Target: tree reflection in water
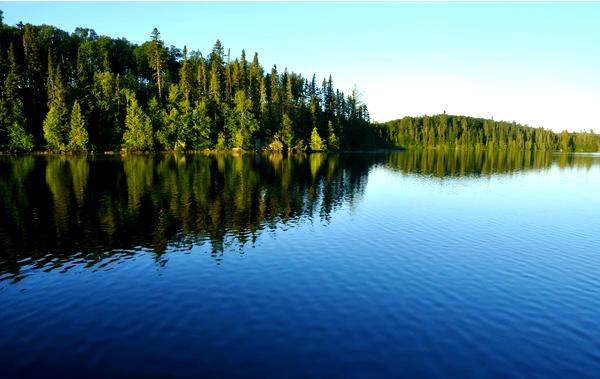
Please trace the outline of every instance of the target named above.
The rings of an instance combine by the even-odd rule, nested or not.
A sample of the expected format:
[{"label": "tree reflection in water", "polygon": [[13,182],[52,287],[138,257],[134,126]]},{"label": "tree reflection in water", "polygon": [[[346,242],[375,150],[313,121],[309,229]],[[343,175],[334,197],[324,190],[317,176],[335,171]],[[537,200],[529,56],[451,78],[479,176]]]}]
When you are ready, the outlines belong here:
[{"label": "tree reflection in water", "polygon": [[166,264],[165,251],[189,250],[194,245],[208,244],[215,259],[220,260],[223,253],[237,244],[241,252],[244,246],[253,244],[261,232],[289,226],[313,218],[329,223],[332,214],[343,205],[356,206],[365,190],[370,169],[378,165],[405,173],[441,177],[509,174],[516,171],[549,169],[554,164],[560,168],[574,167],[589,168],[598,163],[597,157],[586,155],[554,155],[549,152],[534,153],[517,151],[450,151],[424,150],[388,153],[316,154],[286,157],[281,155],[134,155],[122,157],[74,156],[36,156],[2,157],[0,161],[0,280],[8,278],[19,279],[19,273],[24,266],[46,269],[68,269],[76,264],[96,268],[134,256],[138,250],[151,251],[160,265]]}]

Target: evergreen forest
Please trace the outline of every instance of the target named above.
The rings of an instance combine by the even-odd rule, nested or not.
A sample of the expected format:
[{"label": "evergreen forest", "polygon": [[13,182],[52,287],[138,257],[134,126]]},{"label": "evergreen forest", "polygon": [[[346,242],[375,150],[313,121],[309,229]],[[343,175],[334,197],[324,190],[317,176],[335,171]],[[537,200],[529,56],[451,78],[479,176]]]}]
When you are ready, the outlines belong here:
[{"label": "evergreen forest", "polygon": [[431,116],[409,117],[374,125],[378,128],[381,140],[386,141],[389,145],[404,148],[432,148],[485,149],[539,151],[555,150],[566,152],[595,152],[600,151],[600,137],[591,130],[587,132],[569,132],[565,130],[558,134],[549,129],[529,127],[512,122],[501,121],[463,116],[455,116],[444,114]]},{"label": "evergreen forest", "polygon": [[592,132],[557,134],[550,130],[511,123],[460,116],[441,115],[403,118],[385,123],[371,123],[368,110],[356,90],[346,94],[335,88],[331,76],[320,80],[314,75],[309,77],[274,66],[267,70],[263,68],[256,52],[250,58],[243,49],[236,57],[217,40],[209,53],[166,45],[158,29],[152,30],[147,41],[139,45],[125,39],[97,35],[93,29],[77,28],[72,34],[50,25],[18,24],[14,26],[5,25],[0,10],[0,151],[43,150],[74,153],[92,151],[165,151],[228,150],[317,151],[362,150],[381,148],[485,148],[532,150],[594,151],[600,150],[600,138]]}]

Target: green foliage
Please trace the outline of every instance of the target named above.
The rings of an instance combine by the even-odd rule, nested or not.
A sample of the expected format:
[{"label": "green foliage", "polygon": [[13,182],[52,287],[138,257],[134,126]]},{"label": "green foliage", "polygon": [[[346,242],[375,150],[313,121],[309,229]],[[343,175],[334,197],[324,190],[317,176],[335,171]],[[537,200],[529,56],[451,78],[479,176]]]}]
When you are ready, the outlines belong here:
[{"label": "green foliage", "polygon": [[129,94],[127,101],[127,106],[125,122],[126,128],[123,138],[123,148],[134,151],[140,151],[151,150],[154,145],[152,127],[149,118],[138,104],[137,100],[133,94]]},{"label": "green foliage", "polygon": [[161,117],[163,121],[161,126],[156,133],[156,137],[161,146],[167,150],[172,150],[181,148],[185,148],[186,140],[181,136],[184,134],[184,130],[188,125],[188,116],[180,110],[181,104],[181,93],[177,85],[171,85],[169,91],[166,109],[164,109]]},{"label": "green foliage", "polygon": [[23,125],[14,121],[9,130],[8,135],[9,139],[8,148],[11,150],[25,151],[29,151],[33,150],[33,136],[24,129]]},{"label": "green foliage", "polygon": [[48,148],[52,150],[63,151],[66,149],[66,145],[64,135],[65,128],[64,115],[65,113],[55,107],[51,107],[47,115],[43,125],[44,135]]},{"label": "green foliage", "polygon": [[55,68],[53,64],[52,53],[49,51],[48,72],[48,105],[50,109],[44,121],[43,126],[44,135],[48,148],[52,150],[65,151],[68,143],[68,135],[69,131],[68,126],[65,89],[62,77],[60,65]]},{"label": "green foliage", "polygon": [[81,112],[81,108],[78,102],[76,100],[72,109],[70,120],[70,124],[69,141],[67,149],[72,152],[82,152],[86,151],[88,143],[88,135],[83,118]]},{"label": "green foliage", "polygon": [[325,144],[321,138],[318,132],[316,127],[312,129],[310,140],[310,149],[313,151],[319,152],[321,151],[325,151],[327,148]]},{"label": "green foliage", "polygon": [[281,137],[286,147],[291,150],[293,145],[294,139],[294,130],[292,121],[286,112],[282,118],[281,133]]},{"label": "green foliage", "polygon": [[8,54],[10,63],[9,70],[4,83],[4,90],[0,91],[3,95],[0,103],[0,111],[2,131],[6,135],[5,139],[7,143],[6,145],[9,150],[13,150],[29,151],[33,149],[33,136],[25,130],[25,126],[27,122],[24,113],[24,105],[21,96],[22,81],[17,64],[14,49],[14,44],[11,42]]},{"label": "green foliage", "polygon": [[564,130],[560,135],[559,149],[564,152],[571,152],[575,150],[575,146],[574,141],[572,136],[568,131]]},{"label": "green foliage", "polygon": [[279,153],[283,151],[284,147],[284,145],[278,137],[279,136],[275,136],[271,142],[272,143],[269,143],[265,149],[265,151]]},{"label": "green foliage", "polygon": [[8,121],[7,133],[8,137],[8,145],[9,150],[24,151],[31,151],[34,147],[32,134],[25,130],[26,120],[24,114],[24,107],[22,101],[18,98],[13,100],[11,112]]},{"label": "green foliage", "polygon": [[197,101],[192,111],[191,122],[191,131],[189,136],[190,146],[191,148],[196,149],[209,148],[211,144],[210,137],[213,126],[212,125],[213,123],[210,115],[207,98]]},{"label": "green foliage", "polygon": [[339,150],[340,146],[339,140],[338,139],[334,131],[332,122],[330,121],[328,125],[328,148],[331,150]]},{"label": "green foliage", "polygon": [[120,91],[120,77],[108,71],[103,71],[94,74],[93,81],[91,88],[91,101],[93,105],[90,116],[87,118],[88,122],[88,130],[90,134],[90,139],[94,141],[96,145],[104,147],[111,147],[120,146],[122,139],[122,126],[123,118],[121,110],[125,108],[122,104],[122,91]]},{"label": "green foliage", "polygon": [[463,116],[455,116],[443,114],[434,116],[408,117],[376,125],[380,136],[388,145],[406,148],[432,148],[485,149],[504,150],[508,149],[529,151],[533,150],[598,151],[600,144],[600,137],[592,132],[588,133],[573,133],[563,132],[559,135],[550,130],[521,125],[514,122],[497,121]]},{"label": "green foliage", "polygon": [[581,152],[593,152],[600,151],[600,136],[596,134],[591,130],[588,132],[574,133],[573,139],[574,143],[574,151]]},{"label": "green foliage", "polygon": [[157,28],[154,28],[151,34],[150,52],[148,56],[150,66],[153,72],[153,76],[156,82],[158,90],[158,98],[161,99],[162,97],[163,79],[163,72],[165,56],[164,45],[163,41],[160,38],[160,34]]},{"label": "green foliage", "polygon": [[[37,145],[46,144],[49,149],[63,151],[69,147],[69,109],[74,100],[80,104],[89,139],[88,145],[98,149],[117,149],[123,144],[144,149],[182,150],[212,148],[232,148],[253,149],[277,141],[287,150],[302,150],[315,144],[311,137],[315,128],[324,145],[318,149],[351,150],[387,147],[461,149],[599,151],[600,137],[592,131],[558,134],[548,130],[507,122],[443,114],[434,116],[408,117],[383,124],[371,124],[368,110],[356,88],[349,96],[335,89],[332,77],[319,80],[314,75],[307,77],[276,66],[264,71],[255,52],[250,63],[246,58],[246,50],[237,59],[217,40],[210,51],[203,53],[166,45],[157,29],[153,30],[147,41],[138,46],[126,40],[99,36],[91,29],[77,28],[72,34],[48,25],[37,26],[26,24],[18,27],[3,26],[0,36],[0,103],[5,104],[0,109],[0,144],[2,148],[29,149],[32,141]],[[131,103],[124,98],[126,93],[134,94],[137,106],[146,117],[136,122],[148,133],[140,144],[123,134],[128,128],[126,120]],[[41,61],[48,55],[48,65]],[[151,122],[146,129],[146,118]]]},{"label": "green foliage", "polygon": [[226,126],[231,136],[232,144],[234,148],[248,149],[252,147],[253,140],[252,135],[259,129],[259,125],[253,114],[253,105],[251,100],[247,98],[246,93],[242,90],[236,91],[233,110],[229,111],[226,116]]},{"label": "green foliage", "polygon": [[303,140],[298,140],[296,144],[293,146],[292,150],[296,152],[305,152],[307,149],[307,147]]},{"label": "green foliage", "polygon": [[216,150],[226,150],[227,148],[226,138],[224,133],[219,131],[217,141],[216,147],[215,145]]}]

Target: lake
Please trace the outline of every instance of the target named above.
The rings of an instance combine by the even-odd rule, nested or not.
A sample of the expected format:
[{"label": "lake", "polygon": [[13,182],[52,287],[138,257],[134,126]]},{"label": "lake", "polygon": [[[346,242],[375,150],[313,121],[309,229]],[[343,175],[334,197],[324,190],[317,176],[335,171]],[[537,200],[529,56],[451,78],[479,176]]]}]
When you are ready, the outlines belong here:
[{"label": "lake", "polygon": [[159,155],[66,157],[62,156],[0,156],[0,364],[3,377],[134,377],[385,378],[512,377],[598,378],[600,368],[600,154],[445,152],[431,150],[384,153],[318,154],[291,157],[252,155],[243,156]]}]

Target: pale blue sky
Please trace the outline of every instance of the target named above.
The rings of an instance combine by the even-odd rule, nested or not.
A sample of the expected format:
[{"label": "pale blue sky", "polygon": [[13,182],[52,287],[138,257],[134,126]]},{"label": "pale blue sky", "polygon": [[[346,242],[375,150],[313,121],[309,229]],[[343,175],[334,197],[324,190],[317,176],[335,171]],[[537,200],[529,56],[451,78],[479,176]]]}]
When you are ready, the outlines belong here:
[{"label": "pale blue sky", "polygon": [[257,50],[262,64],[268,70],[275,62],[280,70],[285,67],[309,77],[314,72],[320,78],[332,74],[336,86],[349,93],[355,84],[368,104],[373,120],[382,121],[403,116],[439,113],[464,114],[519,122],[561,130],[600,129],[596,112],[600,106],[600,3],[271,3],[0,3],[0,9],[4,10],[5,23],[13,25],[20,21],[36,24],[51,24],[71,32],[78,26],[94,28],[98,34],[125,38],[136,43],[146,41],[153,27],[158,27],[166,44],[208,53],[217,38],[237,57],[244,47],[249,57]]}]

